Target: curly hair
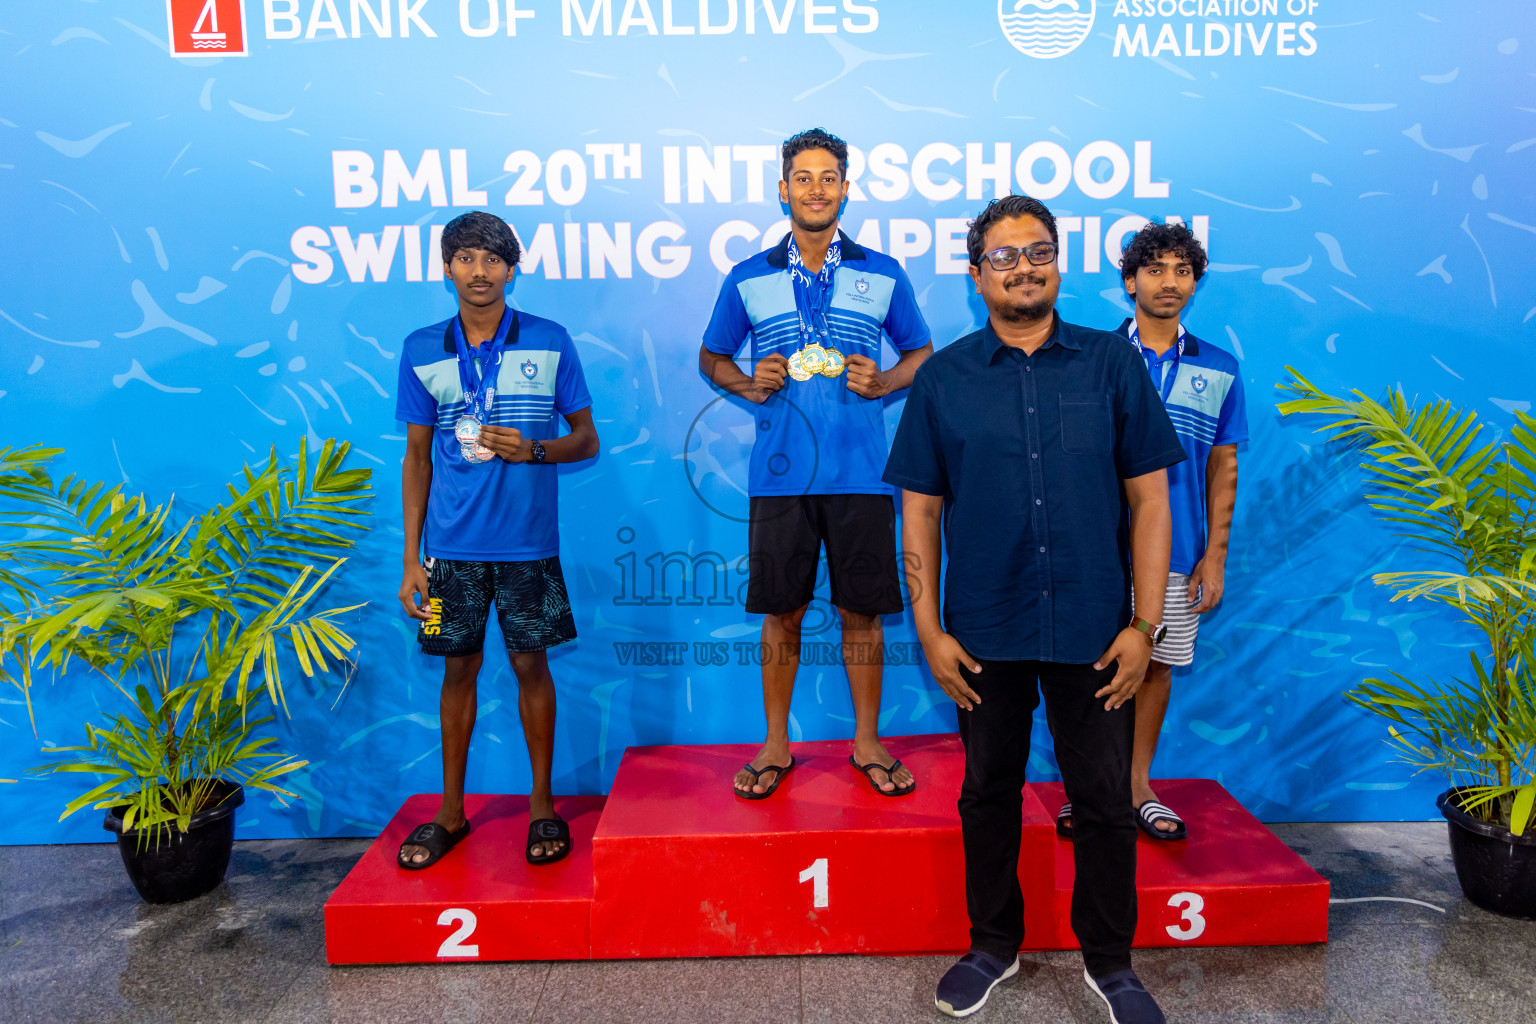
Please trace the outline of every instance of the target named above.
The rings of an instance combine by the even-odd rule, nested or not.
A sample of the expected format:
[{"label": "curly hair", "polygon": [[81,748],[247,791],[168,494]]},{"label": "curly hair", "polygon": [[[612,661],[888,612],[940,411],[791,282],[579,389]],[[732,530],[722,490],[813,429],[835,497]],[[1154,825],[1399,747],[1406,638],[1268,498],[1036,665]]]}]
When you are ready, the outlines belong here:
[{"label": "curly hair", "polygon": [[481,249],[493,253],[511,265],[516,265],[520,260],[522,251],[514,232],[501,217],[482,211],[472,211],[454,218],[445,225],[441,237],[441,254],[445,263],[451,262],[453,255],[461,249]]},{"label": "curly hair", "polygon": [[1010,195],[994,199],[969,224],[967,239],[967,251],[971,265],[979,265],[983,259],[986,233],[991,226],[1001,220],[1027,216],[1039,220],[1046,228],[1053,243],[1059,243],[1056,219],[1042,202],[1032,197],[1021,195]]},{"label": "curly hair", "polygon": [[1207,267],[1208,258],[1204,248],[1188,227],[1180,223],[1162,224],[1148,223],[1125,244],[1122,251],[1122,275],[1125,280],[1133,279],[1140,268],[1154,263],[1165,254],[1170,254],[1191,266],[1196,282],[1202,277]]},{"label": "curly hair", "polygon": [[781,147],[782,177],[787,182],[790,176],[793,158],[800,153],[808,150],[819,149],[827,151],[837,159],[840,174],[846,179],[848,151],[848,146],[843,140],[818,127],[795,134],[785,141]]}]

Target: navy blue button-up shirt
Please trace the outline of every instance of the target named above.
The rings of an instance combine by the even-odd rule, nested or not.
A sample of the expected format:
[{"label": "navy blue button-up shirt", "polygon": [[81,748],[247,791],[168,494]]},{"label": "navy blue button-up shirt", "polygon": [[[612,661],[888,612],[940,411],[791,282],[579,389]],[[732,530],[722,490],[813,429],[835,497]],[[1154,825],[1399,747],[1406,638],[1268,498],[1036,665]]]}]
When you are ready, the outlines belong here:
[{"label": "navy blue button-up shirt", "polygon": [[1121,482],[1178,463],[1186,456],[1140,355],[1119,336],[1066,323],[1058,317],[1050,338],[1032,356],[1002,344],[990,325],[938,351],[916,372],[883,478],[901,488],[944,498],[944,538],[948,559],[942,606],[945,628],[975,657],[990,660],[1035,660],[1079,664],[1094,662],[1131,619],[1128,513]]}]

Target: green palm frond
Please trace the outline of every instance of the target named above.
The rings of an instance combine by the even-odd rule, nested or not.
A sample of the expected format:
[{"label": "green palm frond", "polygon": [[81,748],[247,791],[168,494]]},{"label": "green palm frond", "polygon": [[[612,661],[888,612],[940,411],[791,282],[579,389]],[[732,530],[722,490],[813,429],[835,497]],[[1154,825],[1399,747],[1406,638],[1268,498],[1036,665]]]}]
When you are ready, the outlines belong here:
[{"label": "green palm frond", "polygon": [[1503,441],[1484,441],[1477,415],[1441,400],[1413,406],[1398,389],[1378,401],[1357,390],[1344,397],[1327,393],[1289,367],[1291,378],[1279,388],[1291,398],[1278,404],[1281,414],[1322,417],[1320,433],[1357,451],[1366,480],[1368,503],[1403,536],[1448,563],[1446,567],[1376,574],[1373,581],[1394,591],[1392,600],[1430,600],[1451,606],[1484,635],[1488,649],[1471,655],[1472,678],[1418,684],[1398,675],[1395,683],[1368,678],[1347,694],[1349,700],[1389,720],[1389,738],[1402,760],[1420,769],[1444,772],[1461,791],[1463,808],[1523,832],[1536,816],[1536,419],[1522,412]]},{"label": "green palm frond", "polygon": [[260,731],[288,709],[283,670],[290,658],[308,678],[337,672],[350,680],[355,643],[339,622],[359,606],[315,607],[356,541],[371,495],[369,470],[344,468],[350,445],[328,441],[314,454],[302,439],[296,459],[287,463],[272,451],[263,465],[243,468],[223,502],[197,514],[183,515],[172,500],[153,506],[144,495],[74,476],[53,480],[47,472],[50,448],[0,449],[0,583],[18,598],[13,606],[0,605],[0,679],[22,689],[31,715],[31,688],[38,669],[70,681],[77,662],[106,677],[122,696],[125,710],[105,714],[106,728],[88,724],[86,745],[52,751],[68,756],[39,770],[91,774],[94,784],[64,808],[66,815],[87,807],[126,806],[125,827],[153,828],[184,823],[209,794],[210,779],[221,778],[291,797],[275,780],[305,764],[268,748],[275,740]]}]

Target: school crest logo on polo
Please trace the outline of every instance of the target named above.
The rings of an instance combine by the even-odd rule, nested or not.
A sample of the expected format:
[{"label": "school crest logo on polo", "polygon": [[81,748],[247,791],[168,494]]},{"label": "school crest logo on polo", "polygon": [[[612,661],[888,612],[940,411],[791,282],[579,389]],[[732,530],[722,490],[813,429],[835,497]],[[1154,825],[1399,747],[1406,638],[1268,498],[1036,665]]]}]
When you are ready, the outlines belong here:
[{"label": "school crest logo on polo", "polygon": [[531,360],[525,360],[520,366],[521,372],[527,380],[531,381],[536,378],[538,371],[538,366]]},{"label": "school crest logo on polo", "polygon": [[1196,374],[1190,381],[1191,388],[1197,394],[1201,394],[1207,389],[1208,381],[1200,374]]},{"label": "school crest logo on polo", "polygon": [[867,293],[870,286],[868,280],[864,278],[859,278],[855,283],[855,287],[859,294],[863,295]]}]

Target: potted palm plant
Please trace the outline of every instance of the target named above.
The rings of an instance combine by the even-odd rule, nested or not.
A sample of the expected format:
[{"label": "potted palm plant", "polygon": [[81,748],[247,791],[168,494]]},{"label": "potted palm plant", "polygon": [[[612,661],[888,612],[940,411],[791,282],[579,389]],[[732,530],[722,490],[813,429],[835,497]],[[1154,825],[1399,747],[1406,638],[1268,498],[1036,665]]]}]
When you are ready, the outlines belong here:
[{"label": "potted palm plant", "polygon": [[1447,775],[1449,786],[1436,803],[1448,822],[1452,858],[1462,890],[1474,904],[1507,916],[1536,919],[1536,668],[1536,419],[1520,411],[1506,435],[1486,440],[1476,414],[1441,400],[1413,405],[1396,389],[1380,402],[1354,390],[1347,396],[1327,394],[1288,366],[1292,378],[1279,388],[1292,397],[1278,405],[1281,415],[1323,417],[1319,430],[1333,441],[1356,445],[1369,486],[1368,503],[1427,556],[1424,569],[1375,574],[1375,583],[1393,590],[1392,600],[1425,600],[1446,605],[1482,634],[1483,643],[1470,653],[1470,672],[1463,677],[1414,680],[1395,673],[1392,681],[1368,677],[1346,695],[1352,702],[1388,720],[1389,741],[1407,764]]},{"label": "potted palm plant", "polygon": [[313,608],[355,541],[370,493],[370,470],[342,468],[350,446],[329,441],[315,454],[303,442],[293,463],[271,454],[263,466],[246,468],[228,488],[227,500],[198,513],[182,513],[171,501],[151,507],[145,496],[71,476],[56,480],[47,471],[57,449],[0,449],[0,582],[11,598],[0,606],[0,677],[21,689],[31,718],[34,682],[42,674],[70,686],[93,674],[108,681],[122,702],[86,724],[84,744],[44,751],[62,756],[38,771],[91,776],[87,789],[67,804],[60,818],[86,808],[103,809],[134,885],[148,902],[174,902],[198,896],[221,883],[231,852],[235,812],[247,787],[291,798],[278,780],[308,763],[271,749],[276,740],[269,727],[287,708],[283,667],[294,664],[308,677],[349,669],[354,642],[337,623],[353,607]]}]

